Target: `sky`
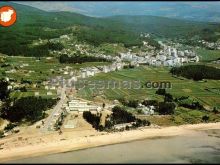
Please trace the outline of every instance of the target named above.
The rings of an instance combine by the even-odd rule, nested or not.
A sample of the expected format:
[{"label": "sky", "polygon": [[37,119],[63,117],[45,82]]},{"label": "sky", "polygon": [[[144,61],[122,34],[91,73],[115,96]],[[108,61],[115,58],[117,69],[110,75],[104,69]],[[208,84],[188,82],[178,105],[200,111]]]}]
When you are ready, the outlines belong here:
[{"label": "sky", "polygon": [[132,1],[117,1],[113,2],[109,1],[106,2],[102,1],[73,1],[75,2],[67,1],[56,1],[52,2],[46,1],[19,1],[18,3],[28,5],[47,11],[67,11],[74,12],[90,16],[101,17],[116,15],[150,15],[170,17],[176,18],[195,19],[207,19],[220,21],[220,2],[216,1],[210,2],[211,1],[201,2],[192,2],[188,1],[176,2],[162,2]]}]

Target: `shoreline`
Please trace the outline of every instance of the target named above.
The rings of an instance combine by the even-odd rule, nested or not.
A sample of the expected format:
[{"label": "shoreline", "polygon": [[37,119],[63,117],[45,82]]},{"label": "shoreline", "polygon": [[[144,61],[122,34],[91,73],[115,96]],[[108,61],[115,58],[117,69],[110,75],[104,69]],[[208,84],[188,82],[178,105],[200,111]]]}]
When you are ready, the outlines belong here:
[{"label": "shoreline", "polygon": [[[146,127],[128,131],[111,133],[94,135],[93,136],[75,137],[68,139],[64,140],[60,140],[56,142],[41,143],[33,145],[29,145],[7,149],[0,150],[0,161],[1,163],[13,160],[22,159],[40,156],[67,152],[86,149],[90,148],[110,145],[129,142],[139,140],[145,139],[149,139],[161,137],[167,137],[185,135],[195,133],[196,131],[203,130],[216,129],[220,129],[220,122],[215,123],[190,124],[178,126],[173,126],[158,128],[148,128]],[[59,135],[56,136],[60,137]]]}]

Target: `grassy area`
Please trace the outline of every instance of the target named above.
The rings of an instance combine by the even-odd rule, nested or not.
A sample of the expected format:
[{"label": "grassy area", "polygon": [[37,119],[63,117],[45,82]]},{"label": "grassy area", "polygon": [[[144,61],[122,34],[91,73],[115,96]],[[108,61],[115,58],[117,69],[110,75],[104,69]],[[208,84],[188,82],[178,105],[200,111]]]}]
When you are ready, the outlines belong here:
[{"label": "grassy area", "polygon": [[21,92],[15,91],[10,93],[10,98],[14,99],[12,98],[14,98],[18,99],[22,97],[24,97],[35,96],[35,92],[39,92],[39,96],[46,98],[48,98],[57,97],[56,90],[51,90],[47,91],[50,92],[53,94],[51,95],[47,95],[47,92],[46,90],[33,90],[31,89],[26,92]]},{"label": "grassy area", "polygon": [[200,61],[205,62],[213,61],[218,59],[219,57],[220,59],[220,50],[213,50],[201,49],[197,49],[197,54],[199,55],[200,59]]},{"label": "grassy area", "polygon": [[178,125],[173,122],[173,117],[169,115],[165,115],[167,116],[138,116],[138,118],[143,119],[145,119],[149,121],[154,124],[161,126],[169,126]]},{"label": "grassy area", "polygon": [[191,110],[186,108],[180,107],[175,111],[175,114],[173,118],[174,123],[179,124],[195,124],[203,122],[202,118],[204,115],[208,115],[210,119],[208,120],[213,121],[215,122],[220,121],[220,116],[219,114],[217,115],[211,112],[204,111],[198,110]]},{"label": "grassy area", "polygon": [[[61,72],[58,70],[64,68],[67,66],[71,67],[73,70],[77,70],[81,68],[86,67],[104,65],[109,64],[106,62],[90,62],[79,64],[60,64],[58,60],[59,59],[53,58],[49,59],[45,58],[40,58],[40,61],[38,58],[26,57],[21,57],[13,56],[15,57],[8,56],[6,62],[11,65],[10,67],[2,68],[0,68],[1,73],[0,76],[3,77],[7,76],[8,77],[13,78],[17,80],[21,80],[21,78],[27,79],[34,82],[47,80],[51,77],[57,76],[59,75],[61,76],[63,72]],[[21,66],[23,64],[28,64],[28,66],[24,66],[24,67],[19,69],[14,73],[6,73],[6,75],[2,75],[2,72],[5,71]],[[53,73],[52,69],[53,70],[55,71]]]},{"label": "grassy area", "polygon": [[[65,75],[64,76],[63,71],[59,71],[59,69],[62,69],[68,66],[72,68],[71,70],[78,70],[81,68],[95,66],[110,64],[107,62],[90,62],[79,64],[60,64],[58,60],[59,59],[53,58],[49,59],[45,58],[35,58],[31,57],[7,56],[5,63],[9,64],[11,66],[4,67],[0,67],[0,78],[8,77],[16,80],[20,83],[21,79],[28,80],[34,83],[41,81],[49,80],[49,78],[56,76],[62,76],[66,78],[67,78],[71,77],[69,75]],[[56,91],[50,90],[48,90],[52,92],[52,95],[46,95],[47,91],[41,84],[38,88],[31,86],[33,85],[28,85],[27,87],[26,85],[27,91],[28,92],[20,92],[16,91],[11,93],[10,96],[12,98],[19,98],[23,97],[34,96],[35,92],[39,92],[39,95],[43,97],[55,97],[56,95]],[[13,73],[7,73],[3,74],[3,72],[12,70],[13,68],[17,71]],[[21,68],[18,68],[24,64],[28,64]],[[2,62],[1,65],[3,64]]]},{"label": "grassy area", "polygon": [[220,114],[215,114],[211,112],[198,110],[191,110],[186,108],[180,107],[179,107],[175,110],[175,114],[174,115],[158,116],[160,115],[146,116],[138,116],[138,118],[147,120],[154,124],[161,126],[170,126],[186,124],[196,124],[204,122],[202,119],[202,118],[204,115],[208,115],[209,116],[209,120],[207,121],[214,122],[220,122]]},{"label": "grassy area", "polygon": [[[137,68],[131,69],[122,69],[124,70],[108,73],[101,73],[94,77],[89,78],[88,80],[114,80],[118,81],[131,80],[140,80],[142,86],[146,81],[157,82],[161,82],[168,81],[172,83],[172,88],[166,90],[170,93],[175,97],[185,96],[189,96],[193,99],[201,103],[206,106],[212,107],[215,106],[220,107],[220,97],[219,93],[204,90],[206,89],[219,88],[219,80],[210,80],[198,82],[191,80],[185,79],[181,79],[173,77],[171,75],[168,68],[160,67],[142,66]],[[162,100],[161,96],[155,94],[156,89],[101,89],[89,89],[87,86],[79,91],[78,95],[87,99],[93,99],[94,96],[102,94],[104,95],[102,96],[112,100],[124,97],[128,99],[147,99],[145,98],[153,99],[157,99]]]}]

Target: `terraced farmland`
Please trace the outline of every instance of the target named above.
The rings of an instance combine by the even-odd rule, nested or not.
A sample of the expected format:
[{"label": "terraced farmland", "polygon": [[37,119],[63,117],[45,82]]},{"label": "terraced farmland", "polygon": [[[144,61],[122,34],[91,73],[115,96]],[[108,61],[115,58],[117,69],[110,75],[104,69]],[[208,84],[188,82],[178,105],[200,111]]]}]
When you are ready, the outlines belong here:
[{"label": "terraced farmland", "polygon": [[[211,91],[206,89],[219,88],[219,80],[210,80],[197,82],[192,80],[185,79],[173,77],[169,72],[169,68],[159,67],[141,66],[133,69],[124,69],[120,71],[117,71],[109,73],[101,73],[94,77],[89,78],[88,80],[99,80],[104,81],[102,80],[130,81],[140,80],[142,88],[147,81],[156,82],[171,82],[172,88],[166,90],[170,93],[175,97],[185,96],[189,96],[194,99],[200,102],[206,106],[212,107],[215,106],[220,107],[220,93]],[[155,94],[156,89],[143,88],[137,89],[127,89],[123,88],[119,89],[87,89],[90,87],[86,87],[78,91],[78,96],[93,100],[94,96],[103,94],[103,96],[111,100],[118,99],[124,97],[130,99],[147,99],[145,98],[153,99],[157,99],[162,100],[161,96]]]}]

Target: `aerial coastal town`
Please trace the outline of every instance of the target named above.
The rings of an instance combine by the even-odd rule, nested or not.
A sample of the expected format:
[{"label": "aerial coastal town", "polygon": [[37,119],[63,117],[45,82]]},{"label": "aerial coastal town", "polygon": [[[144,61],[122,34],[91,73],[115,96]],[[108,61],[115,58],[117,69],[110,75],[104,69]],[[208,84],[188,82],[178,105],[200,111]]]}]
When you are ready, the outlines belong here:
[{"label": "aerial coastal town", "polygon": [[[220,32],[218,24],[190,22],[171,18],[144,16],[128,16],[110,17],[105,19],[89,17],[80,14],[52,12],[33,10],[37,16],[38,23],[31,17],[32,22],[29,24],[26,19],[4,33],[0,42],[0,162],[20,158],[26,158],[30,155],[36,156],[46,154],[62,152],[130,141],[145,138],[152,138],[160,136],[174,136],[181,135],[202,129],[218,128],[220,120],[220,92],[219,88],[220,74]],[[22,4],[15,4],[16,7],[27,10]],[[27,12],[21,13],[27,17]],[[146,24],[146,19],[150,24]]]},{"label": "aerial coastal town", "polygon": [[[77,82],[77,80],[85,79],[89,77],[92,77],[100,73],[105,73],[117,71],[121,70],[127,66],[139,67],[141,65],[148,65],[158,67],[163,66],[167,67],[180,66],[186,63],[195,63],[199,62],[199,58],[194,51],[190,50],[185,50],[181,51],[174,47],[168,46],[160,41],[158,42],[161,46],[161,49],[159,51],[154,49],[153,47],[149,46],[147,42],[143,41],[143,45],[146,47],[150,47],[152,51],[146,52],[141,52],[140,54],[132,53],[130,49],[127,53],[120,53],[115,56],[101,54],[99,55],[93,55],[96,57],[101,57],[112,62],[111,64],[100,66],[96,66],[80,68],[79,70],[75,70],[68,66],[64,68],[60,68],[59,71],[64,75],[62,76],[58,76],[53,79],[42,82],[43,86],[46,91],[46,95],[49,96],[53,95],[52,91],[56,91],[56,93],[61,99],[58,104],[54,107],[54,111],[47,119],[44,123],[43,130],[56,130],[57,124],[63,116],[63,115],[72,111],[76,112],[93,111],[100,113],[101,110],[103,109],[101,105],[97,106],[88,106],[86,101],[82,102],[78,99],[74,99],[74,97],[70,97],[72,93],[76,92],[76,89],[71,86],[73,84]],[[155,108],[153,105],[145,106],[140,103],[137,108],[138,109],[142,110],[144,114],[153,115]],[[8,86],[9,91],[18,88],[21,84],[13,82]],[[51,41],[59,42],[70,39],[67,34],[66,35],[60,36],[60,40],[56,39]],[[87,53],[86,49],[80,48],[84,46],[79,44],[75,45],[81,53]],[[53,53],[60,54],[68,54],[69,49],[64,49],[61,51],[53,51]],[[6,71],[6,73],[16,73],[16,69],[10,69],[12,70]],[[62,83],[66,83],[70,85],[70,88],[61,86]],[[26,63],[19,66],[21,68],[27,67],[30,65]],[[110,111],[115,105],[113,104],[108,106],[107,110]],[[34,95],[39,97],[41,93],[35,90]],[[67,76],[69,77],[66,81],[63,76]],[[51,59],[51,57],[47,57],[47,61]],[[35,72],[30,70],[29,70],[29,73]],[[7,82],[11,78],[6,78]],[[77,108],[74,108],[73,103],[74,103]],[[54,71],[54,68],[49,70]],[[146,36],[149,37],[149,34]],[[68,99],[66,98],[68,95]]]},{"label": "aerial coastal town", "polygon": [[[127,66],[131,66],[138,67],[141,65],[148,65],[158,67],[163,66],[167,67],[180,66],[186,63],[195,63],[199,62],[199,56],[192,50],[179,50],[173,46],[169,46],[160,41],[157,42],[161,45],[161,50],[155,50],[155,48],[147,44],[147,42],[143,41],[144,47],[150,48],[150,51],[138,53],[132,53],[131,49],[126,53],[118,53],[118,55],[114,56],[102,54],[94,54],[95,57],[101,57],[112,62],[111,64],[100,66],[96,66],[80,68],[79,70],[75,70],[68,66],[58,69],[63,75],[69,77],[66,81],[62,76],[58,76],[53,79],[42,82],[43,86],[47,92],[46,93],[47,97],[53,95],[53,90],[61,98],[58,104],[54,107],[54,111],[47,119],[44,123],[43,130],[56,130],[57,124],[63,116],[63,115],[72,111],[76,112],[93,111],[100,113],[103,109],[101,105],[91,106],[87,105],[86,101],[82,102],[78,99],[73,98],[75,97],[70,97],[72,93],[76,92],[76,89],[72,88],[70,89],[61,85],[61,82],[66,83],[70,85],[75,83],[79,80],[84,79],[97,75],[95,74],[112,72],[121,70]],[[144,114],[153,115],[155,108],[153,105],[145,106],[140,103],[137,108],[142,110]],[[67,35],[63,35],[58,38],[49,40],[57,43],[64,41],[69,41],[70,37]],[[85,45],[75,44],[76,51],[80,51],[80,53],[87,53],[91,55],[87,50]],[[70,49],[64,49],[61,51],[53,51],[52,54],[64,54],[71,55],[72,53]],[[13,82],[8,86],[9,91],[18,88],[21,84]],[[20,69],[30,66],[26,63],[24,63],[18,67],[22,68]],[[5,72],[7,73],[16,73],[16,69],[12,69]],[[35,90],[34,95],[39,97],[41,93]],[[110,104],[108,108],[104,107],[109,111],[111,111],[111,108],[115,106]],[[42,44],[43,41],[40,39],[38,44]],[[145,34],[146,38],[150,36],[149,34]],[[6,81],[9,81],[10,78],[6,77]],[[46,59],[50,61],[51,57],[48,57]],[[29,70],[29,74],[35,71]],[[54,71],[54,68],[49,70]],[[75,106],[72,106],[74,102]]]}]

